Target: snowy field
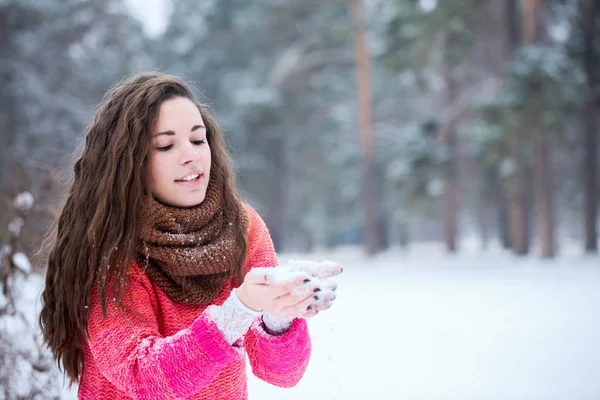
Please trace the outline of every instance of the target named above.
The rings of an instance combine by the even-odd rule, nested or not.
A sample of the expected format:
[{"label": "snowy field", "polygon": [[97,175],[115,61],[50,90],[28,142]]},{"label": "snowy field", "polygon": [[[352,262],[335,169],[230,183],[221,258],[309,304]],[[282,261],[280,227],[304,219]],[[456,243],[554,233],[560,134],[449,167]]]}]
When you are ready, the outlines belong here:
[{"label": "snowy field", "polygon": [[[313,355],[305,377],[296,387],[289,389],[275,388],[249,375],[250,400],[391,399],[487,399],[567,400],[600,399],[600,258],[567,253],[552,261],[539,261],[532,257],[518,259],[506,253],[471,251],[456,257],[444,255],[435,245],[406,254],[396,249],[369,260],[354,251],[304,255],[281,255],[282,264],[289,257],[334,260],[342,263],[345,270],[338,280],[337,300],[333,307],[309,321],[313,342]],[[63,399],[75,398],[74,393],[65,393]]]},{"label": "snowy field", "polygon": [[275,389],[253,379],[250,386],[251,399],[281,399],[289,399],[600,399],[600,259],[573,256],[554,261],[518,260],[508,254],[482,255],[478,253],[456,257],[442,256],[433,249],[404,257],[400,252],[385,254],[368,263],[358,255],[340,260],[348,267],[342,276],[335,307],[311,321],[315,355],[304,379],[296,388],[289,390]]}]

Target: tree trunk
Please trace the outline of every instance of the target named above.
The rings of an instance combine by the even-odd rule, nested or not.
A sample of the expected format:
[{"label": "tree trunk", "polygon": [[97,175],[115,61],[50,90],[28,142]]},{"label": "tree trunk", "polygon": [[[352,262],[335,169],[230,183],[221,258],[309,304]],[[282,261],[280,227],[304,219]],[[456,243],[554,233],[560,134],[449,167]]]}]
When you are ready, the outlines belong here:
[{"label": "tree trunk", "polygon": [[497,201],[496,205],[498,222],[498,232],[501,243],[503,248],[507,250],[511,250],[511,239],[509,229],[508,207],[506,199],[502,196],[500,196]]},{"label": "tree trunk", "polygon": [[[458,140],[455,129],[456,121],[443,122],[449,124],[441,129],[442,135],[439,139],[447,146],[449,154],[449,159],[446,167],[445,176],[445,185],[442,199],[443,205],[443,227],[446,249],[450,252],[457,252],[457,240],[459,208],[459,185]],[[452,104],[456,101],[458,88],[456,80],[453,74],[454,64],[449,53],[449,49],[453,47],[453,37],[448,33],[445,38],[444,63],[443,70],[445,85],[445,106]]]},{"label": "tree trunk", "polygon": [[[533,134],[534,158],[534,181],[536,228],[540,244],[539,255],[543,258],[552,258],[555,254],[554,231],[554,218],[552,208],[551,173],[550,158],[550,141],[542,128],[540,118],[541,110],[534,99],[534,104],[530,115]],[[540,40],[541,34],[540,18],[541,0],[526,0],[524,4],[523,33],[524,31],[524,44],[532,44]],[[534,98],[541,96],[537,90],[531,94]]]},{"label": "tree trunk", "polygon": [[362,165],[363,187],[362,192],[364,212],[364,237],[367,254],[374,255],[380,247],[380,241],[377,224],[378,214],[378,205],[375,190],[375,180],[372,144],[372,129],[371,112],[372,100],[370,74],[370,56],[368,51],[365,27],[365,15],[362,0],[351,0],[351,5],[354,21],[355,56],[357,73],[357,81],[358,115],[361,143],[361,148],[363,160]]},{"label": "tree trunk", "polygon": [[534,131],[534,171],[535,177],[534,181],[536,204],[536,227],[540,241],[540,256],[543,258],[552,258],[555,254],[554,231],[554,219],[552,209],[551,171],[549,159],[550,159],[550,146],[549,141],[539,128]]},{"label": "tree trunk", "polygon": [[449,252],[457,252],[457,240],[459,208],[458,165],[456,145],[457,140],[455,131],[452,127],[448,133],[447,143],[449,148],[450,156],[449,164],[446,173],[446,182],[443,197],[444,211],[443,209],[444,221],[444,234],[446,247]]},{"label": "tree trunk", "polygon": [[597,39],[595,23],[600,9],[596,0],[582,1],[582,9],[584,37],[584,54],[583,65],[587,81],[587,86],[590,90],[585,106],[583,116],[585,154],[583,166],[584,196],[584,239],[586,252],[597,252],[597,228],[596,224],[597,218],[598,190],[598,156],[596,107],[597,103],[595,92],[598,84],[596,77],[597,61],[598,56],[594,44]]},{"label": "tree trunk", "polygon": [[269,186],[271,187],[270,194],[273,206],[269,211],[269,229],[276,252],[282,251],[284,238],[283,236],[285,221],[285,208],[286,200],[285,196],[286,190],[285,186],[287,169],[286,166],[285,145],[284,138],[277,137],[273,137],[270,141],[267,154],[272,158],[274,168],[277,172],[274,177]]},{"label": "tree trunk", "polygon": [[[529,247],[529,238],[527,226],[526,200],[524,192],[524,165],[522,158],[521,150],[523,139],[518,131],[510,133],[508,140],[508,144],[509,152],[515,168],[513,176],[509,178],[506,193],[506,201],[508,208],[510,246],[516,255],[524,255],[528,253]],[[509,0],[507,2],[509,49],[509,54],[512,54],[518,46],[520,41],[519,20],[519,13],[518,0]]]},{"label": "tree trunk", "polygon": [[489,248],[489,228],[488,224],[486,204],[481,201],[477,201],[475,208],[475,213],[476,223],[480,237],[480,247],[483,252]]},{"label": "tree trunk", "polygon": [[[511,180],[511,186],[509,190],[507,203],[509,208],[509,222],[510,244],[513,251],[518,255],[524,255],[528,253],[529,247],[527,231],[525,199],[522,187],[522,178],[520,174],[522,166],[516,168],[515,175]],[[518,152],[518,141],[515,139],[511,139],[511,151],[514,157]],[[523,165],[519,161],[515,161],[517,165]]]}]

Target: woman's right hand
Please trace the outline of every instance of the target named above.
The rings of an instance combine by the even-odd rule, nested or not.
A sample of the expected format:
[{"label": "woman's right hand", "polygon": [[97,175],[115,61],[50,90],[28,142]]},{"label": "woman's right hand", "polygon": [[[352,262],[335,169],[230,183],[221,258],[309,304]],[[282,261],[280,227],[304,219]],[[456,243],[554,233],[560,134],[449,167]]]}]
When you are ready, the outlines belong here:
[{"label": "woman's right hand", "polygon": [[[281,320],[291,320],[304,314],[309,306],[314,303],[315,290],[319,286],[316,284],[311,284],[311,277],[306,273],[297,273],[287,279],[278,279],[273,268],[253,268],[247,274],[241,286],[236,289],[236,293],[241,302],[250,309],[261,312],[266,311]],[[301,290],[300,293],[292,294],[293,289],[306,285],[306,290]]]}]

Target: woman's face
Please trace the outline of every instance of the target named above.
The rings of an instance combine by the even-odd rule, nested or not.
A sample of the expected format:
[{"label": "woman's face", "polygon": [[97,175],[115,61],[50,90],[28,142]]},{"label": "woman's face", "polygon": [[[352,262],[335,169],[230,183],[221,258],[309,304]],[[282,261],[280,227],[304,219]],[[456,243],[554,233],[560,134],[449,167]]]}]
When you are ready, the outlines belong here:
[{"label": "woman's face", "polygon": [[190,207],[198,205],[204,201],[210,175],[211,161],[211,151],[206,136],[206,129],[201,115],[196,105],[187,98],[177,97],[163,102],[160,107],[157,121],[152,134],[152,140],[148,179],[150,190],[157,200],[168,205],[179,207]]}]

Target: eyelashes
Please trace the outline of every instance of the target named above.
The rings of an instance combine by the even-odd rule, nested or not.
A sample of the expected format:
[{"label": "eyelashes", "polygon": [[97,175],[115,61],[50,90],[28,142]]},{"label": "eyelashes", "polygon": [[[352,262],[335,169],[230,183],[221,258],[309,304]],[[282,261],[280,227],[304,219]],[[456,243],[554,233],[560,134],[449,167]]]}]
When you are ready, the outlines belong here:
[{"label": "eyelashes", "polygon": [[[156,147],[156,150],[159,151],[167,151],[173,147],[173,145],[171,144],[169,145],[160,147]],[[201,145],[207,142],[203,139],[204,140],[194,140],[190,142],[194,144],[195,145]]]}]

